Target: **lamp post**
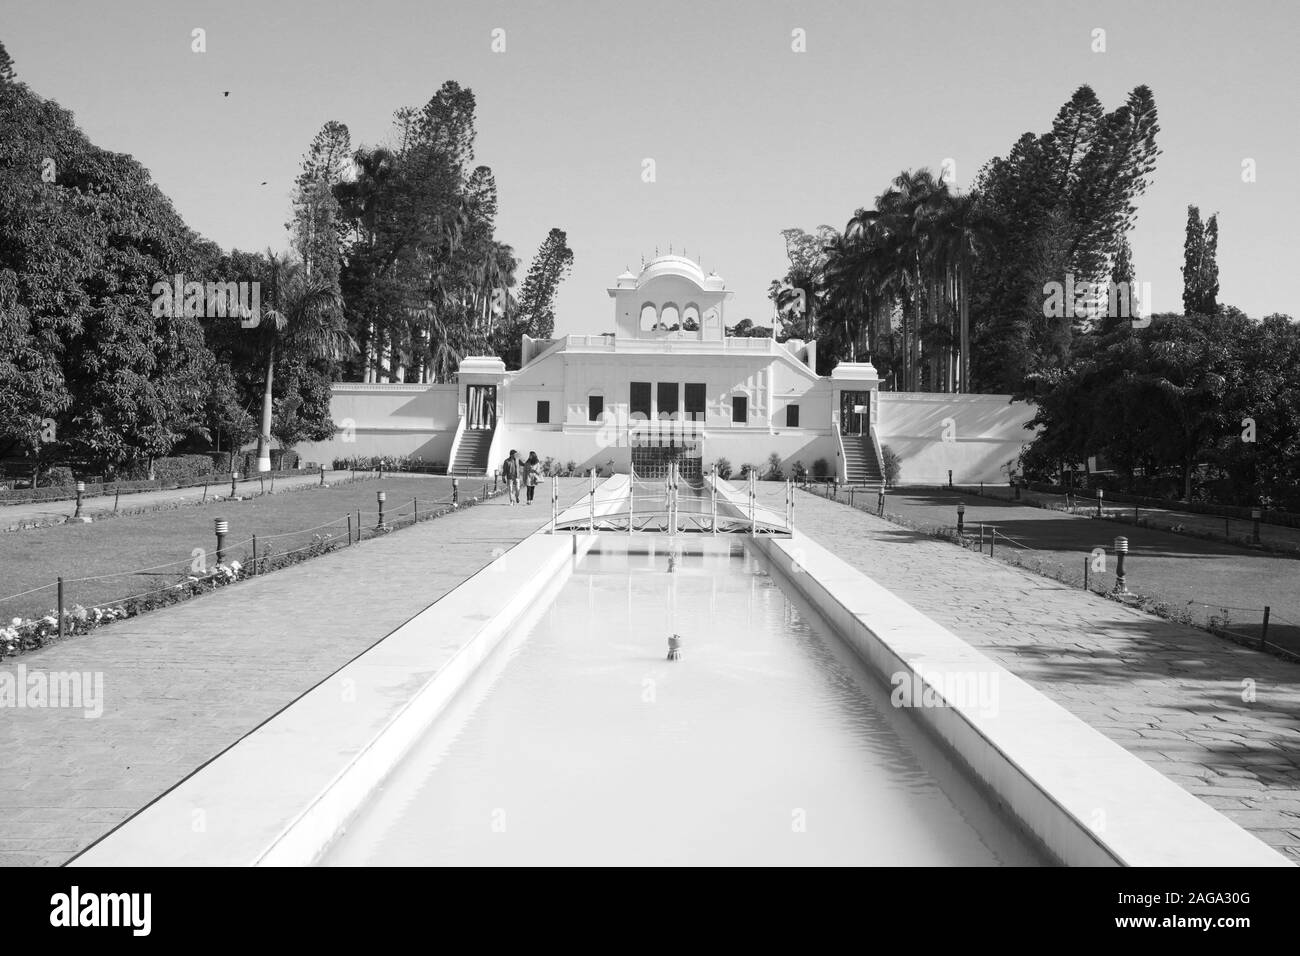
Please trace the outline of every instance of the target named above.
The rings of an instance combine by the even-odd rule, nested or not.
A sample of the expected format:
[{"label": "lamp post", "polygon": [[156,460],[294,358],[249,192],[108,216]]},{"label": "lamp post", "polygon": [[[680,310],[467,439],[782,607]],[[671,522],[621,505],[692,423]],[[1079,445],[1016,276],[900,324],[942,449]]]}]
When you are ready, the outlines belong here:
[{"label": "lamp post", "polygon": [[76,519],[81,518],[83,496],[85,489],[85,482],[79,479],[76,483],[76,506],[73,518]]},{"label": "lamp post", "polygon": [[381,531],[386,530],[384,515],[384,507],[386,499],[386,492],[381,490],[377,492],[378,518],[377,530]]},{"label": "lamp post", "polygon": [[1116,580],[1113,593],[1120,594],[1128,594],[1129,592],[1126,586],[1125,559],[1129,549],[1128,539],[1122,536],[1115,538],[1114,545],[1117,558],[1116,575]]},{"label": "lamp post", "polygon": [[1099,488],[1098,491],[1096,516],[1100,519],[1103,515],[1103,511],[1104,489]]},{"label": "lamp post", "polygon": [[964,535],[964,517],[966,508],[964,502],[959,502],[957,506],[957,529],[959,536]]},{"label": "lamp post", "polygon": [[225,544],[229,528],[228,519],[218,517],[214,519],[214,529],[217,541],[216,546],[216,559],[218,564],[224,564],[225,560]]},{"label": "lamp post", "polygon": [[230,496],[233,500],[237,493],[236,486],[236,482],[238,478],[238,472],[232,470],[231,475],[231,491]]}]

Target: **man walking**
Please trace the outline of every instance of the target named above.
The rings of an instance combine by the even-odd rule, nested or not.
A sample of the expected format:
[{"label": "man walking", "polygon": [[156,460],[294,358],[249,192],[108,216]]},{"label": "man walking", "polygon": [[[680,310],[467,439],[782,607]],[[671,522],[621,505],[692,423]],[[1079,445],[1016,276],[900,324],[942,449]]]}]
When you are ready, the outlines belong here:
[{"label": "man walking", "polygon": [[519,503],[521,463],[518,458],[517,450],[512,449],[501,470],[503,479],[506,483],[508,499],[511,505]]}]

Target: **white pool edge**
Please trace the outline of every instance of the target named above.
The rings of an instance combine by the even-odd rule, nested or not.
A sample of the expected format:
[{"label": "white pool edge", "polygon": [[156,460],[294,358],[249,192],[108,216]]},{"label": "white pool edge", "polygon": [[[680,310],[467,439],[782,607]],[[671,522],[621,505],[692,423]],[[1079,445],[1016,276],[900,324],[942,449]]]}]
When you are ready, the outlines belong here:
[{"label": "white pool edge", "polygon": [[[926,687],[943,706],[908,706],[910,714],[938,738],[968,771],[1043,848],[1063,864],[1077,866],[1292,866],[1289,860],[1037,690],[800,532],[792,538],[751,537],[747,542],[776,567],[879,677],[895,687]],[[944,681],[979,676],[997,689],[996,714],[969,701],[943,700]]]},{"label": "white pool edge", "polygon": [[[69,866],[298,866],[314,864],[393,769],[540,596],[566,579],[574,564],[598,539],[590,535],[551,535],[538,532],[530,536],[424,610],[69,862]],[[351,698],[341,703],[341,688]]]}]

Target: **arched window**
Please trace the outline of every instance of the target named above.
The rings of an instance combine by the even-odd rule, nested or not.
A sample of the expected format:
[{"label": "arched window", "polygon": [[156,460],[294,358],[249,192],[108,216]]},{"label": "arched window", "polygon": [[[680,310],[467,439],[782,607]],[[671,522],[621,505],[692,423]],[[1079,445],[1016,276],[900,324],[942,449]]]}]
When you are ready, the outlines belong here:
[{"label": "arched window", "polygon": [[663,306],[660,313],[659,322],[659,327],[661,331],[673,331],[676,327],[680,328],[680,313],[677,306],[671,302]]},{"label": "arched window", "polygon": [[645,303],[641,309],[639,323],[639,329],[642,331],[650,331],[654,329],[658,319],[658,311],[655,305],[651,303]]},{"label": "arched window", "polygon": [[700,312],[698,306],[693,303],[688,303],[685,307],[682,313],[682,330],[694,332],[700,330]]}]

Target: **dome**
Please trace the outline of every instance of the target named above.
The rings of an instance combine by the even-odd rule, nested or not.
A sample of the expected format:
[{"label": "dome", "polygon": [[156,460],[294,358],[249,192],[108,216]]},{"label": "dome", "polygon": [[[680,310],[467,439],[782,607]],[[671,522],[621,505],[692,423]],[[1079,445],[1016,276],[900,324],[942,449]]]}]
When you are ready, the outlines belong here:
[{"label": "dome", "polygon": [[694,261],[683,256],[673,255],[662,255],[652,260],[644,266],[638,279],[639,284],[662,275],[675,275],[689,279],[697,284],[702,286],[705,280],[705,276],[699,265]]}]

